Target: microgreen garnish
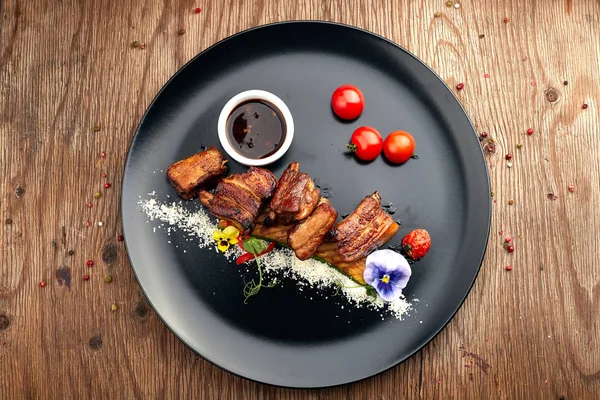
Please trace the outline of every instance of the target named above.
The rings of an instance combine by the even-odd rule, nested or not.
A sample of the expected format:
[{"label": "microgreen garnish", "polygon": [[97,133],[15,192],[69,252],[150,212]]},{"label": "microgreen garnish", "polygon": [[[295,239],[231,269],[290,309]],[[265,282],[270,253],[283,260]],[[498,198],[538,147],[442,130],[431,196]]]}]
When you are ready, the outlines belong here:
[{"label": "microgreen garnish", "polygon": [[244,239],[242,243],[245,250],[249,252],[254,254],[255,256],[259,254],[265,250],[267,246],[264,241],[261,240],[254,237],[249,237],[249,238],[245,240]]},{"label": "microgreen garnish", "polygon": [[276,280],[268,285],[263,285],[262,270],[259,259],[259,255],[267,249],[267,246],[264,241],[250,236],[248,239],[243,240],[242,245],[246,251],[253,254],[258,268],[258,283],[256,283],[254,279],[252,281],[245,283],[243,290],[244,298],[244,304],[247,304],[248,298],[257,294],[261,288],[272,288],[277,285],[278,281]]}]

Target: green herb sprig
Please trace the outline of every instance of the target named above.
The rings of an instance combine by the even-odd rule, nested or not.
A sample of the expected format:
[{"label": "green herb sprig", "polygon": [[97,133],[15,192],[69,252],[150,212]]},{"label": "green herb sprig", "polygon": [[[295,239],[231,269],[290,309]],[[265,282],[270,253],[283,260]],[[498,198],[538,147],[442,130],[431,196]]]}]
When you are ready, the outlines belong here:
[{"label": "green herb sprig", "polygon": [[253,254],[258,268],[258,283],[256,283],[254,279],[252,281],[245,283],[243,290],[244,298],[244,304],[247,304],[248,299],[258,293],[261,288],[272,288],[278,284],[277,279],[268,285],[263,285],[262,269],[259,260],[259,254],[267,249],[266,243],[261,240],[253,237],[250,237],[243,241],[242,244],[245,250]]}]

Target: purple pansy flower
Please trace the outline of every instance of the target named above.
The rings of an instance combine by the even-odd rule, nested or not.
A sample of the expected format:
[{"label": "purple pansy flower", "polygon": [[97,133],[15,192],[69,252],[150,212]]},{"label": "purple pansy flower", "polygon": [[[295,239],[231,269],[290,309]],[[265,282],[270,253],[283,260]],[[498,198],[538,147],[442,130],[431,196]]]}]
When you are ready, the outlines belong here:
[{"label": "purple pansy flower", "polygon": [[366,260],[366,267],[363,276],[366,283],[374,287],[381,298],[386,301],[392,301],[400,297],[402,291],[406,286],[410,278],[412,272],[409,264],[403,256],[392,250],[385,249],[376,251],[369,255]]}]

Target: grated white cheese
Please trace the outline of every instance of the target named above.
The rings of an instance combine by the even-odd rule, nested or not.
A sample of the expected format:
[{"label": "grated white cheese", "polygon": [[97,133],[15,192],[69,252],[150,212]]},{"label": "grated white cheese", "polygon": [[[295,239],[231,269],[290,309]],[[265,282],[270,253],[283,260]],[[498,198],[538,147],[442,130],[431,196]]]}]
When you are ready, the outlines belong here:
[{"label": "grated white cheese", "polygon": [[[202,209],[192,212],[183,207],[183,202],[181,201],[166,204],[158,202],[155,198],[151,198],[138,201],[139,207],[144,211],[151,221],[157,220],[162,221],[168,224],[167,232],[170,236],[170,232],[178,229],[192,237],[200,248],[206,248],[213,249],[218,252],[213,240],[212,235],[217,226]],[[228,251],[223,254],[229,259],[241,255],[241,250],[236,246],[231,246]],[[158,226],[163,229],[163,223]],[[154,233],[157,227],[153,227]],[[188,241],[193,239],[185,239]]]},{"label": "grated white cheese", "polygon": [[[386,310],[399,320],[412,309],[411,303],[407,301],[403,295],[392,302],[384,302],[381,298],[374,299],[368,295],[366,289],[338,270],[322,262],[312,259],[301,261],[294,254],[292,250],[284,248],[278,248],[260,257],[260,262],[263,269],[263,277],[267,284],[279,277],[289,278],[295,281],[299,292],[303,292],[305,286],[317,291],[328,288],[339,288],[339,293],[352,305],[359,308],[364,307],[378,311]],[[168,224],[166,231],[169,236],[171,231],[181,230],[190,236],[186,241],[194,240],[199,247],[218,250],[214,245],[212,234],[217,226],[202,208],[192,212],[186,209],[181,201],[168,203],[161,203],[154,198],[139,200],[138,205],[152,221],[158,220]],[[242,253],[238,246],[232,246],[224,255],[229,259],[236,258]]]}]

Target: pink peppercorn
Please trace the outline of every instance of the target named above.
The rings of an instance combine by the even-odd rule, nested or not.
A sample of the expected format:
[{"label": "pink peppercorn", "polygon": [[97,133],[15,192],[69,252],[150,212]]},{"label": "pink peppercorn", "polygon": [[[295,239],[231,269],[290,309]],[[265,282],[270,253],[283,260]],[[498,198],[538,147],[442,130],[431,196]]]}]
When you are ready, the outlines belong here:
[{"label": "pink peppercorn", "polygon": [[530,127],[527,131],[528,136],[529,135],[532,135],[534,132],[535,131],[531,128]]},{"label": "pink peppercorn", "polygon": [[464,83],[459,83],[456,87],[457,90],[462,90],[464,87],[465,86]]}]

